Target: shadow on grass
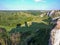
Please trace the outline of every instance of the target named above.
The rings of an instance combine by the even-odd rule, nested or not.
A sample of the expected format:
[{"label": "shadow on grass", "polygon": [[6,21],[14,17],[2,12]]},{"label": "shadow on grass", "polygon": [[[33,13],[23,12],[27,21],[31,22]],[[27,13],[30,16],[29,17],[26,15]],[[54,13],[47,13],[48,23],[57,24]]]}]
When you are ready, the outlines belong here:
[{"label": "shadow on grass", "polygon": [[24,44],[21,45],[32,45],[30,44],[35,45],[48,45],[49,36],[50,30],[51,32],[52,26],[51,25],[47,25],[43,23],[39,23],[33,22],[32,23],[28,28],[28,25],[25,21],[25,27],[22,27],[14,28],[9,32],[11,33],[15,33],[20,32],[22,41]]},{"label": "shadow on grass", "polygon": [[[26,21],[25,24],[24,28],[23,26],[22,28],[21,25],[17,25],[16,28],[11,29],[11,31],[9,33],[10,37],[16,38],[13,40],[10,39],[9,43],[10,42],[10,40],[12,45],[14,41],[14,44],[19,45],[48,45],[49,35],[52,28],[52,25],[47,25],[43,23],[32,22],[32,23],[29,27]],[[15,39],[20,39],[16,42],[16,40]],[[11,43],[7,44],[9,45]],[[19,43],[21,44],[16,44]],[[46,20],[45,19],[45,21],[46,21]],[[0,32],[1,32],[1,31],[0,30]]]}]

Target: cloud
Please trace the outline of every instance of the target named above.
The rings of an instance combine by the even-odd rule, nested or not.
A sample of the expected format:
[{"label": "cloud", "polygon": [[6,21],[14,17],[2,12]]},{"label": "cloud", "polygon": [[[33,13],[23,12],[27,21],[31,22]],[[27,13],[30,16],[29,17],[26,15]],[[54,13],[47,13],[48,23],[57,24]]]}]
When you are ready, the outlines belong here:
[{"label": "cloud", "polygon": [[36,2],[47,2],[44,0],[33,0]]},{"label": "cloud", "polygon": [[43,0],[35,0],[35,2],[39,2]]}]

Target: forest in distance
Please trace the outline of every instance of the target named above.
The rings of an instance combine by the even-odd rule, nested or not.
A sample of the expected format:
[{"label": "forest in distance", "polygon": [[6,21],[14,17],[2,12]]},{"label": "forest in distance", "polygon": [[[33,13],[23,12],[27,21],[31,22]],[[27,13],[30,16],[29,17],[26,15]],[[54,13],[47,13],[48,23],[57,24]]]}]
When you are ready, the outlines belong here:
[{"label": "forest in distance", "polygon": [[53,18],[58,17],[60,16],[60,10],[32,10],[18,11],[4,11],[0,10],[0,45],[48,45],[49,37],[51,35],[49,35],[52,28],[53,28],[54,24],[52,21]]}]

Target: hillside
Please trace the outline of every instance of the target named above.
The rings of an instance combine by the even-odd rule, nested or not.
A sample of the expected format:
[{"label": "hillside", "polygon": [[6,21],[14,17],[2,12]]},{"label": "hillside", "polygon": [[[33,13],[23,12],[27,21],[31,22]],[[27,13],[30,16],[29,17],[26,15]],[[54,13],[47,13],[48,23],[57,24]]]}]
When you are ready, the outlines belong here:
[{"label": "hillside", "polygon": [[[25,22],[26,22],[30,23],[27,25],[29,25],[33,22],[39,22],[39,23],[43,20],[48,18],[48,15],[47,17],[44,13],[46,12],[43,12],[43,15],[42,13],[40,12],[41,14],[39,14],[38,15],[39,11],[34,11],[34,12],[30,11],[26,12],[28,11],[24,12],[26,11],[0,11],[0,26],[5,27],[3,26],[7,27],[6,26],[9,28],[10,27],[15,27],[17,25],[15,24],[21,23],[23,26]],[[36,15],[35,15],[32,13],[36,12]],[[42,14],[43,16],[42,18],[41,15]],[[45,18],[46,16],[47,18]],[[38,13],[37,13],[37,12],[38,12]]]},{"label": "hillside", "polygon": [[[53,24],[51,22],[51,16],[50,18],[47,14],[48,11],[0,11],[0,42],[2,45],[13,45],[11,44],[15,45],[16,44],[17,45],[18,42],[18,45],[48,45],[49,35],[50,32],[53,26]],[[6,44],[4,43],[6,42]],[[40,12],[40,13],[39,14],[39,12]],[[2,40],[2,41],[1,42],[1,40]],[[5,41],[5,40],[6,40],[6,41]]]}]

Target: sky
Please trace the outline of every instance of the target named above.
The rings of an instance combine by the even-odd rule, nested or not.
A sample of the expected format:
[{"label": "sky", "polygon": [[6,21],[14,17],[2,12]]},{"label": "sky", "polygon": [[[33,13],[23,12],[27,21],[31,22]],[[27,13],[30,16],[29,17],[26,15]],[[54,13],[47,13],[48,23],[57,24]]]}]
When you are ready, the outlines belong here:
[{"label": "sky", "polygon": [[0,0],[0,10],[60,10],[60,0]]}]

